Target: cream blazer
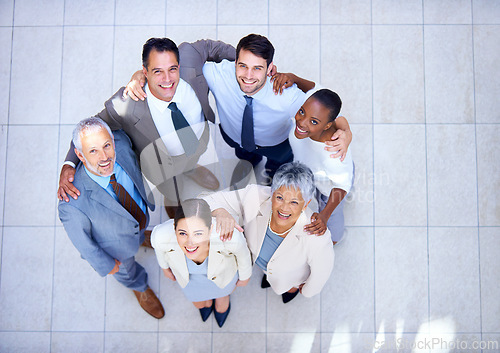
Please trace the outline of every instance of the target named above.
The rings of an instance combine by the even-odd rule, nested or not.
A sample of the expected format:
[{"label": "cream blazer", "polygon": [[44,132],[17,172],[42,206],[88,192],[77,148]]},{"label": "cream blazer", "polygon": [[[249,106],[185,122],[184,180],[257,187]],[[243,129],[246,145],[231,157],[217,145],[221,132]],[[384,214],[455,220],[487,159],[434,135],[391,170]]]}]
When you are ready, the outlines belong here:
[{"label": "cream blazer", "polygon": [[[252,266],[251,257],[243,235],[237,231],[233,232],[233,237],[230,241],[222,242],[215,230],[215,225],[210,238],[210,244],[208,262],[207,277],[222,289],[230,283],[237,271],[241,280],[249,279],[252,273]],[[189,281],[189,274],[184,253],[178,243],[175,233],[173,220],[169,220],[157,226],[153,229],[151,236],[151,243],[155,251],[158,262],[161,268],[166,269],[170,268],[175,276],[177,281],[182,288],[186,287]]]},{"label": "cream blazer", "polygon": [[[307,297],[314,296],[320,292],[330,276],[333,267],[334,257],[333,247],[330,234],[328,230],[322,236],[310,235],[303,231],[303,227],[309,223],[313,211],[307,208],[300,216],[295,225],[284,239],[271,258],[267,267],[267,278],[273,289],[277,294],[281,294],[304,283],[302,294]],[[271,188],[257,185],[249,185],[242,190],[218,192],[201,197],[208,202],[212,210],[222,207],[239,219],[245,230],[245,236],[254,262],[258,256],[263,243],[271,212]]]}]

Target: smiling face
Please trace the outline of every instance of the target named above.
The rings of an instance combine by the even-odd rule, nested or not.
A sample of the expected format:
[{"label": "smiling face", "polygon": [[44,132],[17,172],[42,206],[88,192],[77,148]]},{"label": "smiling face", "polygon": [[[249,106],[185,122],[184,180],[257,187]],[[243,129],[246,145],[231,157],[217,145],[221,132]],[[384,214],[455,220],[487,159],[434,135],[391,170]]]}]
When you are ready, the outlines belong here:
[{"label": "smiling face", "polygon": [[310,201],[306,203],[302,196],[302,191],[289,187],[282,186],[275,191],[272,196],[272,205],[271,228],[277,232],[282,232],[290,228],[295,224],[301,213],[307,206]]},{"label": "smiling face", "polygon": [[333,123],[329,117],[331,111],[317,100],[310,96],[295,115],[296,125],[294,133],[298,139],[303,139],[308,137],[316,141],[324,142],[330,138],[326,132],[332,127]]},{"label": "smiling face", "polygon": [[154,49],[149,53],[148,64],[148,68],[143,67],[143,72],[147,79],[149,89],[154,96],[159,99],[167,102],[171,101],[174,95],[180,79],[179,70],[179,65],[175,53],[168,51],[159,52]]},{"label": "smiling face", "polygon": [[202,219],[198,217],[190,217],[188,218],[183,218],[178,220],[176,229],[175,230],[178,243],[187,258],[197,263],[202,263],[208,255],[209,251],[210,236],[212,228],[208,227]]},{"label": "smiling face", "polygon": [[105,177],[112,175],[114,170],[115,156],[114,141],[113,139],[105,128],[102,128],[98,130],[91,132],[84,130],[80,132],[80,136],[82,148],[82,152],[75,149],[76,154],[85,166],[92,174]]},{"label": "smiling face", "polygon": [[266,82],[266,76],[270,70],[265,59],[259,57],[247,50],[241,49],[239,53],[238,58],[235,64],[236,66],[236,78],[240,87],[241,91],[250,96],[255,94],[263,87]]}]

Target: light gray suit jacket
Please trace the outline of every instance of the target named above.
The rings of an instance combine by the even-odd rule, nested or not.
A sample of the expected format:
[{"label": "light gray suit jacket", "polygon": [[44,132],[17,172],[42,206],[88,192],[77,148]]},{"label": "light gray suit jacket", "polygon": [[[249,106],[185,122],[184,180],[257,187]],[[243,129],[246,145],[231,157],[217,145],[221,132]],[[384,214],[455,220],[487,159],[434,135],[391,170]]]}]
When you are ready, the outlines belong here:
[{"label": "light gray suit jacket", "polygon": [[[120,261],[133,257],[144,239],[144,230],[140,231],[139,224],[129,212],[100,186],[87,175],[81,163],[76,170],[74,185],[80,190],[81,194],[77,200],[70,198],[70,202],[60,201],[58,206],[60,218],[69,237],[84,259],[102,276],[106,276],[113,268],[115,264],[114,258]],[[149,208],[154,210],[154,205],[147,201],[146,193],[136,157],[131,148],[131,142],[123,131],[114,132],[115,140],[116,160],[132,180]],[[146,209],[147,222],[146,227],[149,222],[149,216]]]},{"label": "light gray suit jacket", "polygon": [[[152,118],[147,101],[135,101],[127,97],[123,98],[124,86],[105,103],[105,108],[97,115],[109,125],[112,130],[124,130],[130,138],[135,152],[140,162],[141,169],[146,178],[156,186],[163,195],[171,193],[168,185],[171,178],[195,167],[200,156],[205,152],[209,139],[209,131],[207,125],[194,155],[188,157],[184,154],[179,156],[170,156],[160,136]],[[234,60],[236,50],[232,46],[219,41],[203,40],[192,43],[183,43],[179,46],[180,58],[180,76],[191,85],[201,103],[204,114],[207,119],[214,122],[215,118],[214,114],[208,103],[208,85],[202,73],[202,68],[205,61],[214,61],[219,62],[225,59]],[[79,161],[74,151],[74,146],[71,142],[65,161],[71,161],[77,165]]]}]

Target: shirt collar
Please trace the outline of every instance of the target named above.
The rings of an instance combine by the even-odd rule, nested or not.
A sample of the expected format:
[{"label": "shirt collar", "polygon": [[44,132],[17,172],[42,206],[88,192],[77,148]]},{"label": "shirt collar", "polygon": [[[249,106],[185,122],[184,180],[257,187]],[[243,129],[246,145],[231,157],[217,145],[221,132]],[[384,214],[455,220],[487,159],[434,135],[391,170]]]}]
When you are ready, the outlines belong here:
[{"label": "shirt collar", "polygon": [[[272,88],[272,84],[270,81],[270,77],[267,77],[266,75],[266,82],[262,88],[256,93],[253,95],[248,97],[252,97],[253,99],[260,100],[264,99],[269,94],[269,90],[271,86]],[[246,95],[245,93],[241,91],[241,88],[240,91],[244,97]],[[239,84],[238,82],[238,86],[239,88]]]},{"label": "shirt collar", "polygon": [[173,97],[171,101],[167,102],[159,99],[152,94],[147,83],[145,85],[145,91],[147,95],[148,99],[148,103],[151,104],[162,113],[167,109],[170,103],[175,102],[176,104],[180,103],[178,102],[179,92],[184,88],[183,85],[184,83],[182,79],[180,79]]},{"label": "shirt collar", "polygon": [[[90,178],[94,181],[100,186],[105,189],[108,187],[110,180],[110,176],[105,177],[103,176],[96,175],[92,173],[84,166],[85,171]],[[117,162],[115,160],[115,164],[113,173],[117,173],[119,168],[121,168]]]},{"label": "shirt collar", "polygon": [[84,166],[85,171],[90,178],[94,181],[100,186],[105,189],[106,189],[109,184],[110,178],[110,176],[105,177],[96,175],[92,173]]}]

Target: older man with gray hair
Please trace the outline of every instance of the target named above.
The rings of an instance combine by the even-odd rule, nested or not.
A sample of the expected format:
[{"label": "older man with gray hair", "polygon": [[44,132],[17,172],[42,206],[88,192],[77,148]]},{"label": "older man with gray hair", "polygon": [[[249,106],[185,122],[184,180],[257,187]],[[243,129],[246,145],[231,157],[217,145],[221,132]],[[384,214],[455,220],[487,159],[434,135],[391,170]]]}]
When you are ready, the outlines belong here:
[{"label": "older man with gray hair", "polygon": [[148,285],[146,270],[135,261],[135,255],[144,239],[144,231],[149,221],[148,207],[154,210],[154,205],[148,201],[140,170],[128,136],[121,130],[115,132],[114,136],[107,124],[99,118],[93,117],[79,121],[73,133],[73,142],[75,146],[75,152],[81,162],[76,169],[75,185],[81,192],[81,196],[68,202],[60,201],[59,206],[59,216],[70,239],[81,255],[101,276],[113,275],[119,283],[133,290],[141,307],[148,313],[159,320],[165,315],[162,304]]}]

